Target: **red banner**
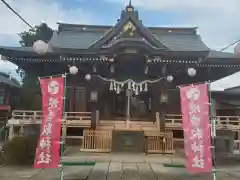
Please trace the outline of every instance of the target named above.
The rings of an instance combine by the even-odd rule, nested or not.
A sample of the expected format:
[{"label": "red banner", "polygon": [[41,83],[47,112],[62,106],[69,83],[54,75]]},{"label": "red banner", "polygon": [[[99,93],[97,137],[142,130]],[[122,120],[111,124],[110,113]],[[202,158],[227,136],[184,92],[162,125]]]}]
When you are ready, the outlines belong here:
[{"label": "red banner", "polygon": [[40,83],[42,95],[42,117],[43,115],[40,134],[38,145],[36,151],[35,157],[34,168],[58,168],[60,159],[60,149],[61,127],[61,123],[63,108],[63,103],[64,81],[64,77],[56,77],[52,78],[48,78],[40,79]]},{"label": "red banner", "polygon": [[212,171],[212,165],[211,142],[210,132],[209,111],[208,87],[207,84],[199,84],[197,85],[192,85],[181,87],[180,86],[181,107],[182,113],[184,136],[184,143],[186,158],[186,166],[187,170],[191,173],[195,173],[208,172]]}]

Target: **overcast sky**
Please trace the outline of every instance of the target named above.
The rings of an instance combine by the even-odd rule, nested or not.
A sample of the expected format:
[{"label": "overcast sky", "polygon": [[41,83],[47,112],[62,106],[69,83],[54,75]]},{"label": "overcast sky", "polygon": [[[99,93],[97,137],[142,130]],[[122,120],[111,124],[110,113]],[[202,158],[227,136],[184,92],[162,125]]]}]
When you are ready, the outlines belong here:
[{"label": "overcast sky", "polygon": [[[140,18],[146,26],[157,26],[198,27],[203,40],[210,48],[219,50],[237,40],[240,39],[240,0],[132,0],[132,3],[139,12]],[[57,22],[61,22],[85,24],[114,25],[119,17],[121,11],[130,0],[5,0],[33,26],[45,22],[51,27],[55,29],[57,28]],[[29,28],[15,15],[0,2],[0,10],[1,14],[0,19],[0,45],[5,46],[19,46],[18,44],[19,38],[17,34]],[[227,50],[232,51],[233,47]]]}]

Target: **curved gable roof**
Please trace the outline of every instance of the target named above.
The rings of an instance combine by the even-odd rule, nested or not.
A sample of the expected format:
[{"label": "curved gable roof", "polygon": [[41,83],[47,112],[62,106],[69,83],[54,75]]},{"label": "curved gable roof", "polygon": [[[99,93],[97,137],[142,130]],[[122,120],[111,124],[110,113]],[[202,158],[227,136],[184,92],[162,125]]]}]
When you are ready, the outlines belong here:
[{"label": "curved gable roof", "polygon": [[146,43],[147,42],[157,48],[173,51],[208,51],[210,50],[203,42],[200,36],[196,33],[197,27],[187,28],[165,27],[145,27],[142,22],[139,18],[138,11],[135,11],[133,6],[130,3],[123,11],[122,9],[121,17],[114,26],[90,25],[78,24],[74,24],[58,23],[59,25],[58,31],[54,32],[53,36],[49,43],[51,44],[53,48],[76,49],[87,49],[90,47],[95,48],[99,48],[103,45],[115,38],[118,33],[121,33],[122,28],[126,23],[131,22],[135,26],[137,31],[140,33]]},{"label": "curved gable roof", "polygon": [[1,72],[0,73],[0,82],[8,85],[14,87],[20,88],[21,86],[20,82],[13,77],[12,77],[9,75],[5,73]]},{"label": "curved gable roof", "polygon": [[[54,32],[53,36],[49,43],[54,47],[57,48],[81,49],[88,49],[90,46],[106,36],[106,32],[110,30],[112,26],[100,26],[87,25],[59,24],[60,30]],[[157,40],[167,48],[171,51],[209,51],[210,49],[204,43],[201,38],[201,36],[196,33],[196,28],[177,28],[171,27],[167,28],[163,27],[147,27],[147,29],[155,38]]]}]

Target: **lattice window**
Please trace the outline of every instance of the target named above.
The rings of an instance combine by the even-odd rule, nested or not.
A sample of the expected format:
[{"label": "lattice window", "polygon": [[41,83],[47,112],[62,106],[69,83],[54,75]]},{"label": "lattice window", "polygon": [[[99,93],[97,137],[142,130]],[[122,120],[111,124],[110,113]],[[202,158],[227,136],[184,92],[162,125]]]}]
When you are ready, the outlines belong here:
[{"label": "lattice window", "polygon": [[77,88],[75,93],[75,97],[77,101],[81,102],[85,102],[85,89],[81,88]]}]

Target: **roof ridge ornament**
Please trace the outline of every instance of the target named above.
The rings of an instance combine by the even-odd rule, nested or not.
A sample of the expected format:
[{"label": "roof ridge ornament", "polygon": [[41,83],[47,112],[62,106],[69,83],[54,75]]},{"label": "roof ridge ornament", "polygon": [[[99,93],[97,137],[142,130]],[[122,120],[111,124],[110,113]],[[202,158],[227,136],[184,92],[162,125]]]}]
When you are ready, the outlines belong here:
[{"label": "roof ridge ornament", "polygon": [[129,7],[133,6],[132,5],[131,0],[129,0]]},{"label": "roof ridge ornament", "polygon": [[133,8],[131,0],[129,0],[129,3],[126,7],[126,12],[130,12],[134,11],[134,6]]}]

